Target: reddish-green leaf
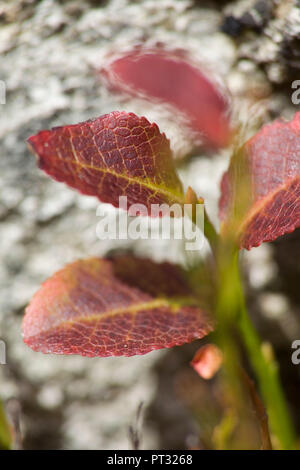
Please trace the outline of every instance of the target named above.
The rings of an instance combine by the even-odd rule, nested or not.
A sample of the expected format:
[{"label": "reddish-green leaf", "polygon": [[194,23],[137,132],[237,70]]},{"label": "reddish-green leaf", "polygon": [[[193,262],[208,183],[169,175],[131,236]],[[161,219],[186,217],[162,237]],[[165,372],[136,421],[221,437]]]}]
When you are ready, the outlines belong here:
[{"label": "reddish-green leaf", "polygon": [[192,361],[191,360],[191,365],[196,372],[203,378],[208,380],[212,378],[220,368],[222,364],[223,360],[223,356],[222,352],[216,345],[212,344],[207,344],[200,347],[195,354]]},{"label": "reddish-green leaf", "polygon": [[182,186],[175,171],[168,139],[159,130],[156,124],[151,124],[143,117],[139,117],[131,113],[121,112],[113,112],[95,119],[74,125],[65,126],[42,131],[27,140],[33,151],[37,154],[39,167],[58,181],[64,182],[83,193],[89,195],[97,196],[101,201],[110,203],[117,207],[119,206],[119,196],[127,196],[128,205],[136,203],[144,204],[147,208],[144,212],[149,212],[151,204],[183,202]]},{"label": "reddish-green leaf", "polygon": [[32,349],[45,353],[68,354],[80,354],[86,356],[128,356],[147,353],[153,350],[183,344],[202,337],[211,331],[212,325],[208,317],[196,304],[193,294],[187,284],[184,273],[180,268],[167,263],[157,264],[149,260],[138,259],[128,256],[118,258],[108,259],[93,258],[76,262],[67,266],[44,283],[40,290],[36,293],[26,311],[23,323],[24,340]]},{"label": "reddish-green leaf", "polygon": [[1,400],[0,402],[0,450],[8,450],[12,448],[13,444],[13,433],[12,428],[10,424],[7,419]]},{"label": "reddish-green leaf", "polygon": [[228,171],[224,176],[221,186],[220,215],[223,222],[223,229],[229,226],[232,220],[232,215],[235,209],[239,204],[241,199],[245,199],[242,193],[248,193],[248,198],[247,208],[242,215],[238,234],[240,246],[249,249],[259,245],[263,242],[274,241],[277,237],[291,232],[300,226],[300,113],[296,113],[293,119],[289,123],[278,120],[264,127],[246,143],[242,151],[232,160]]},{"label": "reddish-green leaf", "polygon": [[182,51],[164,51],[160,49],[136,49],[126,53],[114,60],[101,70],[111,88],[127,93],[131,95],[166,103],[176,107],[177,111],[185,116],[193,129],[203,137],[211,145],[217,147],[227,145],[230,135],[228,115],[228,104],[224,97],[218,90],[216,85],[211,82],[199,67],[191,62]]}]

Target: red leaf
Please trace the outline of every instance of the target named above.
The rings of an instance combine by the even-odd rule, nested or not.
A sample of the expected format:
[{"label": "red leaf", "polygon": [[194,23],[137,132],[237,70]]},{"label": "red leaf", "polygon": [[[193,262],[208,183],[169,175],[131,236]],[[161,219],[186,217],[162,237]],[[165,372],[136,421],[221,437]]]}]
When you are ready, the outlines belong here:
[{"label": "red leaf", "polygon": [[170,204],[183,202],[183,196],[181,184],[175,171],[169,143],[165,135],[161,134],[156,124],[151,124],[143,117],[139,117],[131,113],[119,112],[113,112],[95,119],[74,125],[65,126],[42,131],[28,139],[29,144],[33,151],[37,154],[39,167],[55,179],[66,183],[84,194],[97,196],[101,201],[111,203],[117,208],[119,204],[119,196],[127,196],[129,205],[136,203],[144,204],[148,208],[142,213],[146,215],[150,210],[150,205],[155,203],[159,204],[164,203]]},{"label": "red leaf", "polygon": [[[243,215],[238,235],[240,246],[249,249],[259,245],[263,242],[273,241],[280,236],[291,232],[300,226],[300,115],[298,111],[291,122],[276,121],[265,126],[253,137],[246,143],[238,158],[232,159],[228,172],[224,175],[221,185],[220,216],[223,221],[223,229],[230,224],[231,216],[241,197],[241,189],[237,189],[238,185],[243,186],[243,180],[250,177],[248,185],[244,186],[244,191],[249,191],[248,204],[247,209]],[[247,164],[242,164],[241,159]]]},{"label": "red leaf", "polygon": [[84,356],[128,356],[147,353],[155,349],[170,347],[190,342],[207,334],[212,330],[211,322],[203,311],[197,307],[191,291],[186,283],[183,271],[167,263],[157,264],[149,260],[142,260],[127,256],[110,260],[93,258],[76,262],[67,266],[44,283],[40,290],[36,293],[27,309],[23,322],[23,332],[24,340],[32,349],[45,353],[68,354],[80,354]]},{"label": "red leaf", "polygon": [[216,345],[212,344],[206,344],[198,349],[194,356],[193,360],[191,361],[191,365],[198,374],[203,378],[207,380],[212,378],[220,368],[222,364],[223,360],[223,355],[220,349]]},{"label": "red leaf", "polygon": [[137,49],[117,58],[101,70],[111,88],[127,93],[133,96],[139,96],[145,99],[157,100],[172,105],[187,118],[192,128],[203,136],[211,146],[218,147],[224,146],[229,142],[230,132],[228,118],[228,104],[222,95],[213,83],[209,81],[200,68],[184,57],[183,53],[178,51],[168,52],[157,49]]}]

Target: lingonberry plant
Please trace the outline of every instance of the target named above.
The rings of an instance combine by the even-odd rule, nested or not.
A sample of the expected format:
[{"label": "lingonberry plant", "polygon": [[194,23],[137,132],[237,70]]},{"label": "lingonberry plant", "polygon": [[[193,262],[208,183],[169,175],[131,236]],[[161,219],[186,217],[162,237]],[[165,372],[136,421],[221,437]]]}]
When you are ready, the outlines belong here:
[{"label": "lingonberry plant", "polygon": [[[269,418],[273,442],[280,448],[294,448],[296,440],[279,378],[278,367],[271,353],[266,355],[248,314],[240,277],[238,259],[241,248],[250,249],[292,231],[300,226],[300,112],[289,122],[277,121],[262,128],[254,137],[234,151],[228,170],[222,179],[220,206],[221,230],[218,234],[205,212],[204,230],[211,247],[212,265],[203,275],[215,296],[203,296],[203,290],[189,271],[166,262],[161,264],[129,255],[81,260],[68,265],[44,283],[27,308],[23,323],[24,341],[35,351],[60,354],[80,354],[86,356],[130,356],[187,343],[211,333],[222,352],[214,346],[205,347],[193,361],[195,369],[204,370],[196,363],[203,357],[210,361],[208,376],[223,362],[222,370],[230,386],[238,410],[244,393],[241,369],[242,351],[246,352],[255,375]],[[37,156],[39,167],[56,180],[63,182],[83,193],[118,207],[120,196],[127,196],[128,204],[143,203],[150,215],[151,204],[192,204],[194,208],[202,199],[190,187],[185,194],[177,174],[168,139],[159,130],[156,124],[150,124],[146,118],[130,113],[116,111],[85,122],[42,131],[28,139],[29,146]],[[203,133],[210,145],[215,147],[227,144],[230,138],[227,103],[197,67],[187,61],[183,54],[139,50],[128,53],[111,63],[104,73],[114,87],[167,102],[185,114],[194,130]],[[199,104],[205,102],[205,114]],[[210,364],[214,357],[219,364]]]},{"label": "lingonberry plant", "polygon": [[2,403],[0,401],[0,449],[3,450],[11,449],[12,445],[13,438],[12,433],[13,435],[12,430],[5,414]]}]

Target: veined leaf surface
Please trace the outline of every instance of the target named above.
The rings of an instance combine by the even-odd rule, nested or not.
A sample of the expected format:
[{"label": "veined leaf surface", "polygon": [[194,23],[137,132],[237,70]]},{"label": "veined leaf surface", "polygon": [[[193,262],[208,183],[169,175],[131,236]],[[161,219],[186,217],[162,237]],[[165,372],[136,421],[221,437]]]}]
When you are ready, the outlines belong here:
[{"label": "veined leaf surface", "polygon": [[216,147],[221,147],[227,144],[231,134],[230,130],[228,112],[228,103],[215,84],[209,80],[200,67],[187,58],[182,51],[165,51],[159,48],[149,49],[138,48],[132,51],[127,52],[112,61],[101,70],[111,88],[135,96],[150,100],[155,100],[159,103],[166,103],[176,108],[178,112],[183,114],[192,128],[204,138],[209,145]]},{"label": "veined leaf surface", "polygon": [[186,282],[184,273],[180,268],[167,263],[157,264],[149,260],[137,259],[129,256],[106,259],[93,258],[75,262],[67,266],[45,282],[35,295],[27,308],[23,323],[23,332],[24,340],[32,349],[45,353],[68,354],[79,354],[85,356],[128,356],[147,353],[153,350],[180,345],[204,336],[212,330],[212,323],[208,316],[198,307],[192,292]]},{"label": "veined leaf surface", "polygon": [[243,181],[245,181],[244,192],[248,193],[247,209],[241,218],[238,236],[240,246],[249,249],[258,246],[263,242],[273,241],[280,236],[291,232],[300,226],[300,112],[298,112],[290,122],[276,121],[263,127],[259,132],[246,143],[238,158],[232,159],[229,169],[224,175],[221,186],[220,216],[223,221],[223,229],[231,223],[231,216],[243,195]]}]

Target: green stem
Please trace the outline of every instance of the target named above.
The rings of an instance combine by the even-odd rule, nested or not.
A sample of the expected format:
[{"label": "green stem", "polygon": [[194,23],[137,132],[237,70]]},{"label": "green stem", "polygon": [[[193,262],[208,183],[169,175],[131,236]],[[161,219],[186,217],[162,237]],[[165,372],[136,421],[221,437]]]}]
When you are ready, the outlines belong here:
[{"label": "green stem", "polygon": [[1,401],[0,404],[0,449],[4,450],[8,450],[11,449],[12,444],[12,440],[10,428],[5,415],[3,407]]},{"label": "green stem", "polygon": [[238,252],[236,251],[233,256],[233,261],[232,265],[236,299],[238,303],[237,324],[251,364],[258,380],[259,386],[267,411],[269,418],[271,430],[278,440],[279,444],[282,449],[290,449],[295,447],[296,438],[289,413],[287,405],[280,381],[278,366],[272,355],[266,356],[263,351],[261,341],[250,319],[248,314],[238,266]]}]

